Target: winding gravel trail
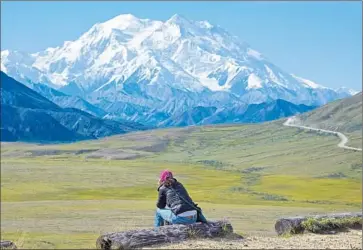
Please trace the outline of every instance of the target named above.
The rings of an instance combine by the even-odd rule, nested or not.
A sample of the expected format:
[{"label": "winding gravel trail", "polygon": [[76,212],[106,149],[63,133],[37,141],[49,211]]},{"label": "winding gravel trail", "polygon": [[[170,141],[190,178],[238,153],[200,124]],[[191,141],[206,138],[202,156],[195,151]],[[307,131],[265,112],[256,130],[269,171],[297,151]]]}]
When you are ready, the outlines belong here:
[{"label": "winding gravel trail", "polygon": [[295,127],[309,130],[314,131],[329,133],[333,134],[339,137],[341,141],[339,143],[337,146],[340,148],[357,151],[362,151],[362,148],[357,148],[346,146],[349,140],[348,139],[344,134],[339,132],[322,129],[315,128],[304,126],[293,124],[296,120],[297,120],[295,116],[288,118],[283,124],[284,126]]}]

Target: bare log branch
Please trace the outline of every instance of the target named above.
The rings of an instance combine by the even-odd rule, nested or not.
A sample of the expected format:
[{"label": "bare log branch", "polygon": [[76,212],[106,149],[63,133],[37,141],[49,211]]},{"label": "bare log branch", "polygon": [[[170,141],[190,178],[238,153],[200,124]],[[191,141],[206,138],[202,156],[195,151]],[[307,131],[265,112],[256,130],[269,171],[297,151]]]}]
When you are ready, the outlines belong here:
[{"label": "bare log branch", "polygon": [[223,221],[215,221],[217,222],[201,223],[196,223],[189,225],[171,225],[150,229],[144,229],[110,233],[100,236],[97,240],[96,245],[97,249],[131,249],[160,244],[170,243],[174,243],[193,238],[211,238],[224,236],[233,232],[232,226],[229,222]]}]

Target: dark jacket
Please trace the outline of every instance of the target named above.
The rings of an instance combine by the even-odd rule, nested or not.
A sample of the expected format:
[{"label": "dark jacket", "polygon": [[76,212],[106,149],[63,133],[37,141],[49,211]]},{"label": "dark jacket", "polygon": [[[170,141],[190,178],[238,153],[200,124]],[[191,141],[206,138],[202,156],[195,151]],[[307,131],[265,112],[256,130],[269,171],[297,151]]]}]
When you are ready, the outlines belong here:
[{"label": "dark jacket", "polygon": [[[187,191],[182,184],[175,179],[174,178],[174,182],[171,187],[167,187],[163,185],[161,185],[158,189],[158,196],[157,207],[161,209],[163,209],[167,206],[171,209],[174,214],[177,215],[184,212],[192,210],[195,210],[195,207],[192,207],[194,204]],[[183,201],[186,200],[187,202]]]}]

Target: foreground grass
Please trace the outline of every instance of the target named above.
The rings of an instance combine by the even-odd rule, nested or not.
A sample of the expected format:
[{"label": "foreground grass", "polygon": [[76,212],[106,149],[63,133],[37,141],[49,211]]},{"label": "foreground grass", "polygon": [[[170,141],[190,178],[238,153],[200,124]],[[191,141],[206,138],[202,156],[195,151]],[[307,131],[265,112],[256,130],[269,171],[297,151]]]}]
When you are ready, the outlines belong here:
[{"label": "foreground grass", "polygon": [[[357,211],[361,206],[361,153],[336,148],[337,138],[333,136],[324,136],[284,127],[277,122],[259,125],[203,127],[149,131],[72,144],[42,145],[11,143],[2,144],[1,155],[1,201],[2,213],[1,232],[4,239],[15,240],[19,235],[25,235],[23,245],[27,248],[48,248],[53,244],[53,248],[93,248],[97,237],[102,232],[152,226],[155,206],[157,176],[162,169],[170,168],[187,187],[194,200],[201,204],[208,217],[216,219],[228,218],[237,231],[252,234],[273,234],[274,220],[281,216],[346,211]],[[354,135],[354,143],[359,143],[361,135]]]},{"label": "foreground grass", "polygon": [[[95,247],[96,240],[102,233],[140,228],[149,228],[153,226],[153,220],[155,205],[155,201],[109,200],[80,200],[76,201],[40,201],[6,202],[2,204],[2,225],[1,238],[18,241],[25,249],[54,248],[71,249],[80,248],[91,249]],[[312,207],[299,207],[291,206],[287,207],[259,205],[241,205],[199,203],[209,219],[226,219],[232,222],[235,231],[246,236],[252,235],[259,236],[273,236],[274,221],[281,216],[312,215],[343,210],[357,210],[348,207],[328,208],[320,206]]]}]

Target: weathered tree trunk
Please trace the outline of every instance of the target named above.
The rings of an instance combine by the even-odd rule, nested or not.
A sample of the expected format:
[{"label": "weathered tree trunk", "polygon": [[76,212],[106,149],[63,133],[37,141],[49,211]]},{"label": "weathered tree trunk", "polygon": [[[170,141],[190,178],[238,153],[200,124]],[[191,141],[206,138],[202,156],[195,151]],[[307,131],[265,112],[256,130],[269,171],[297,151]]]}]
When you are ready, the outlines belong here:
[{"label": "weathered tree trunk", "polygon": [[362,218],[362,214],[361,212],[358,212],[354,213],[348,213],[332,214],[322,215],[308,216],[306,217],[302,216],[296,217],[282,218],[276,221],[275,226],[275,231],[276,231],[278,235],[287,234],[296,234],[301,233],[305,231],[305,229],[302,224],[302,222],[310,218],[317,219],[329,219],[350,218]]},{"label": "weathered tree trunk", "polygon": [[1,241],[0,244],[0,249],[17,249],[16,245],[11,241]]},{"label": "weathered tree trunk", "polygon": [[121,232],[110,233],[100,236],[97,240],[96,245],[97,249],[126,249],[139,248],[159,244],[180,242],[192,238],[208,238],[224,236],[233,232],[232,226],[229,222],[221,221],[216,222],[202,223],[196,223],[189,225],[171,225],[150,229],[144,229]]}]

